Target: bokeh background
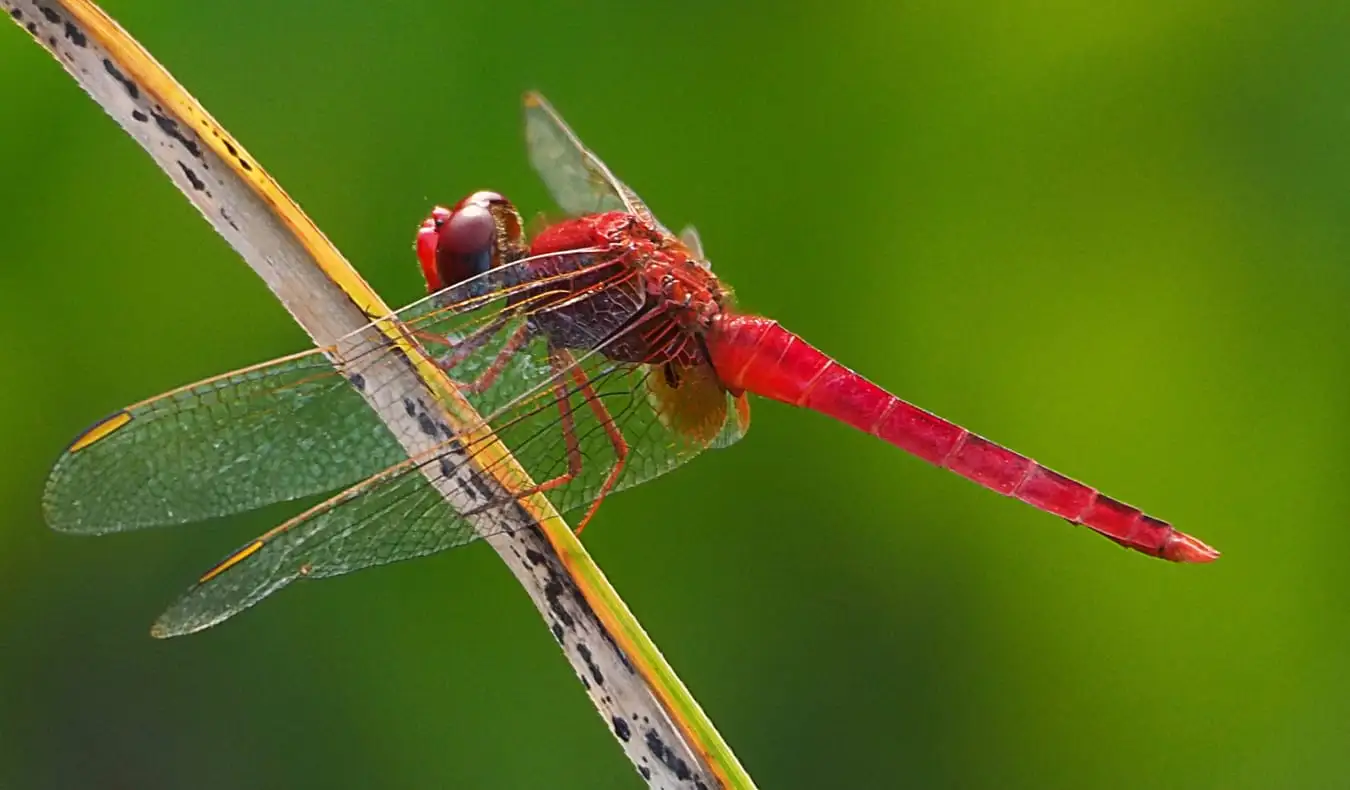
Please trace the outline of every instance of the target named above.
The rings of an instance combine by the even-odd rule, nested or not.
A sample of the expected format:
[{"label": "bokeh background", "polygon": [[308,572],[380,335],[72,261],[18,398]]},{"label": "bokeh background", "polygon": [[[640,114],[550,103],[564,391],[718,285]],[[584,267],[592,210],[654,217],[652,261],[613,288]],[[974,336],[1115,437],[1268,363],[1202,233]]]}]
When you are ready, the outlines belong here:
[{"label": "bokeh background", "polygon": [[[517,97],[528,87],[545,91],[584,139],[673,226],[697,222],[716,267],[748,308],[770,314],[901,395],[1168,519],[1226,551],[1212,567],[1176,567],[1128,552],[811,414],[760,401],[748,440],[608,502],[585,536],[592,551],[762,787],[1319,788],[1350,785],[1350,220],[1350,5],[1189,0],[846,4],[592,3],[585,7],[518,3],[106,2],[108,6],[280,180],[392,304],[419,296],[411,233],[430,205],[487,186],[510,194],[528,214],[551,208],[523,155]],[[220,628],[166,644],[147,637],[148,623],[206,566],[293,510],[285,507],[223,522],[97,539],[54,534],[40,522],[39,495],[49,464],[71,436],[113,408],[192,379],[301,348],[307,338],[146,158],[18,28],[0,30],[0,245],[0,786],[8,788],[625,788],[641,786],[521,591],[485,546],[291,589]]]}]

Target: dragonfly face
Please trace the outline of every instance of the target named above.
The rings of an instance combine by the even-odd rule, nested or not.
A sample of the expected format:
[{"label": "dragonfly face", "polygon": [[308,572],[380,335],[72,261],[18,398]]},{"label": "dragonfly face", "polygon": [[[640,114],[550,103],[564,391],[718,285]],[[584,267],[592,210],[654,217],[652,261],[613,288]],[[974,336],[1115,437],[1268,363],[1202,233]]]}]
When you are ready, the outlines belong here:
[{"label": "dragonfly face", "polygon": [[479,191],[469,195],[449,209],[437,206],[419,228],[415,246],[429,292],[435,292],[471,279],[524,256],[521,217],[511,203],[497,192]]}]

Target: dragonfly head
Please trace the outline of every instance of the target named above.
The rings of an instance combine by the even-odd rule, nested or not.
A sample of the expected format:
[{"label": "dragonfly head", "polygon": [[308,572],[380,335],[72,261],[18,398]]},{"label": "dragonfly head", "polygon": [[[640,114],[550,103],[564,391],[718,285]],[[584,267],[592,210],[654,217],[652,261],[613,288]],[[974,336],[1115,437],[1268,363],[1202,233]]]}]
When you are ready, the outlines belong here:
[{"label": "dragonfly head", "polygon": [[448,209],[437,205],[418,230],[415,247],[429,291],[433,293],[460,283],[524,255],[522,220],[513,205],[498,192],[478,191],[466,197]]}]

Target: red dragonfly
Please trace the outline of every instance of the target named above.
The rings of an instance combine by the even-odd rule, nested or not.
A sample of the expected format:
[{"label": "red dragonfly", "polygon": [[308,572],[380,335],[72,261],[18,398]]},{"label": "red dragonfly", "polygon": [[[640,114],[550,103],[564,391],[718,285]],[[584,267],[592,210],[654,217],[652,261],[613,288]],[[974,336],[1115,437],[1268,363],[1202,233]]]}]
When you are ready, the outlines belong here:
[{"label": "red dragonfly", "polygon": [[[747,392],[820,412],[992,489],[1102,534],[1125,547],[1176,562],[1211,562],[1219,553],[1172,526],[893,396],[771,320],[735,311],[729,290],[715,277],[692,227],[676,236],[583,144],[541,96],[525,96],[526,134],[531,161],[568,218],[526,240],[520,215],[508,200],[495,192],[477,191],[448,209],[437,206],[418,231],[415,246],[430,295],[397,313],[413,338],[444,368],[537,485],[509,496],[477,491],[476,514],[543,491],[561,511],[579,511],[579,532],[607,495],[665,473],[703,450],[735,443],[749,426]],[[191,384],[118,411],[76,439],[57,462],[44,493],[45,513],[52,527],[70,532],[101,533],[203,520],[350,486],[245,545],[206,573],[155,625],[158,636],[192,632],[220,622],[296,579],[324,577],[441,551],[480,538],[462,514],[452,511],[422,472],[427,466],[457,464],[481,450],[449,435],[440,451],[410,459],[350,383],[318,348]]]}]

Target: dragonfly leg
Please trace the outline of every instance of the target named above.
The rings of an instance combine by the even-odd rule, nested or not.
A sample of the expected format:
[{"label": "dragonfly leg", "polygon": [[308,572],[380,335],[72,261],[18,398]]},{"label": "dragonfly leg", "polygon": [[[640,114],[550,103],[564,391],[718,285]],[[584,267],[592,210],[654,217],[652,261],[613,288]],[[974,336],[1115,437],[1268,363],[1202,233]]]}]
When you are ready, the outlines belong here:
[{"label": "dragonfly leg", "polygon": [[553,490],[570,482],[581,474],[584,463],[577,434],[571,399],[572,392],[567,389],[565,378],[570,377],[604,429],[614,448],[616,457],[597,495],[574,530],[578,536],[608,493],[613,489],[624,469],[630,449],[626,439],[580,367],[569,352],[558,348],[550,352],[550,364],[555,373],[553,389],[558,403],[561,427],[566,448],[567,469],[559,475],[519,493],[521,497]]},{"label": "dragonfly leg", "polygon": [[[481,394],[494,384],[514,356],[529,340],[530,334],[528,325],[523,323],[514,330],[488,367],[471,382],[456,381],[457,387],[470,394]],[[454,345],[454,350],[447,356],[437,360],[438,366],[449,373],[471,355],[481,349],[504,321],[498,321]],[[425,342],[447,345],[448,340],[420,329],[413,334]]]},{"label": "dragonfly leg", "polygon": [[434,345],[450,347],[450,353],[438,359],[437,364],[448,372],[483,347],[494,334],[503,326],[507,319],[506,315],[498,315],[485,325],[477,328],[466,336],[452,341],[448,337],[422,329],[412,330],[415,336]]},{"label": "dragonfly leg", "polygon": [[544,493],[567,483],[581,474],[583,462],[576,430],[570,395],[566,388],[563,373],[565,365],[555,353],[550,353],[550,362],[555,371],[554,388],[560,413],[560,421],[566,446],[567,470],[555,477],[530,489],[527,494]]},{"label": "dragonfly leg", "polygon": [[571,376],[609,437],[615,452],[615,460],[595,499],[580,520],[574,532],[579,536],[586,525],[596,512],[604,499],[616,484],[626,464],[630,448],[622,432],[592,386],[579,367],[572,365]]}]

